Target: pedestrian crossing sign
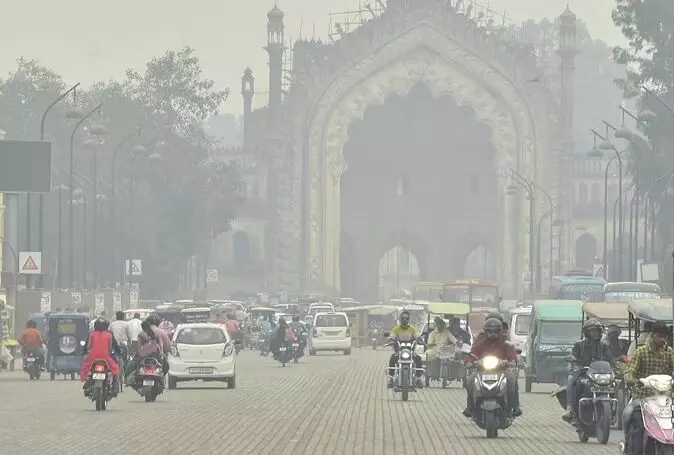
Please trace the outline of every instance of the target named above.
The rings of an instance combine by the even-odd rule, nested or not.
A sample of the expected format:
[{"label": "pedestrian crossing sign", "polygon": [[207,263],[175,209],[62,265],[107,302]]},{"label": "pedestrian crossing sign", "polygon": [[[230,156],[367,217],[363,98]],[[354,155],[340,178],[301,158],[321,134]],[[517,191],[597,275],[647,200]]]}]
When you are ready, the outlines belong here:
[{"label": "pedestrian crossing sign", "polygon": [[41,268],[41,252],[20,252],[19,257],[19,262],[21,265],[20,274],[29,275],[38,275],[42,273]]}]

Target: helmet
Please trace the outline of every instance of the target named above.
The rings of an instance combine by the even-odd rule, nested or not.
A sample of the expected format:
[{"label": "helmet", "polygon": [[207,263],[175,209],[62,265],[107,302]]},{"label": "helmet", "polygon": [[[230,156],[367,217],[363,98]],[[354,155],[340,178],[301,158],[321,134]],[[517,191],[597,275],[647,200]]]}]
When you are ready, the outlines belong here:
[{"label": "helmet", "polygon": [[160,322],[161,324],[161,319],[155,314],[150,314],[146,319],[146,321],[152,325],[159,326]]},{"label": "helmet", "polygon": [[94,325],[94,331],[106,331],[109,325],[106,320],[100,318],[95,320]]},{"label": "helmet", "polygon": [[485,322],[483,326],[483,329],[485,332],[490,331],[502,331],[503,327],[502,323],[499,319],[495,318],[488,318]]},{"label": "helmet", "polygon": [[614,324],[612,324],[608,326],[607,330],[607,334],[617,334],[618,336],[620,335],[622,331],[620,327]]},{"label": "helmet", "polygon": [[487,315],[486,320],[491,319],[496,319],[502,323],[504,320],[501,314],[497,312],[495,312]]},{"label": "helmet", "polygon": [[597,341],[600,340],[603,334],[603,326],[599,320],[595,319],[590,319],[584,323],[583,328],[583,333],[587,338],[592,339]]},{"label": "helmet", "polygon": [[292,321],[295,322],[299,322],[300,318],[298,314],[296,314],[292,317]]}]

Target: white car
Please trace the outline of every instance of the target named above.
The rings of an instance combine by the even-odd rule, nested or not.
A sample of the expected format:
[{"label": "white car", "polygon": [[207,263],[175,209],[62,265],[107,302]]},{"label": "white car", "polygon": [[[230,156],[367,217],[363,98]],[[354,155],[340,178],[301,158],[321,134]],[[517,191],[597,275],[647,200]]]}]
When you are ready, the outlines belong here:
[{"label": "white car", "polygon": [[236,374],[235,347],[224,326],[220,324],[208,323],[191,323],[178,325],[174,332],[173,343],[168,360],[169,365],[168,380],[169,389],[175,389],[178,382],[197,380],[226,382],[230,390],[236,387]]},{"label": "white car", "polygon": [[315,314],[312,324],[311,335],[308,342],[310,355],[314,355],[319,351],[342,351],[346,355],[350,355],[352,342],[348,318],[346,313],[341,312],[320,312]]}]

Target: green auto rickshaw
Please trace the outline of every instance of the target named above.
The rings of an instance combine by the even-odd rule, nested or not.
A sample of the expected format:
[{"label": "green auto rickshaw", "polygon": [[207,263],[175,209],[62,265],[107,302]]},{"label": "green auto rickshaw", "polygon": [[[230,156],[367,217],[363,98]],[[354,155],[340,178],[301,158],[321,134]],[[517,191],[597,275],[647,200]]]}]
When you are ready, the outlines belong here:
[{"label": "green auto rickshaw", "polygon": [[531,392],[533,383],[553,383],[561,386],[567,384],[568,370],[568,364],[566,358],[571,352],[575,343],[581,340],[583,317],[583,302],[579,300],[536,300],[533,305],[530,322],[530,328],[526,346],[527,365],[525,371],[525,392]]}]

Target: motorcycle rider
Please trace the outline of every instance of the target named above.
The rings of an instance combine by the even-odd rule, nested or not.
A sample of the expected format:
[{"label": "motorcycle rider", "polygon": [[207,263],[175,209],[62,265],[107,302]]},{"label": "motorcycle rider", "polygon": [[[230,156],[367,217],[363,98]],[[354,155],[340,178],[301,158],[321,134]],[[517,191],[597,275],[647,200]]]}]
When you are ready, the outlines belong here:
[{"label": "motorcycle rider", "polygon": [[131,345],[131,333],[128,321],[125,320],[125,315],[123,311],[118,311],[116,314],[116,320],[111,323],[109,329],[112,333],[116,342],[120,349],[122,358],[125,362],[128,357],[128,350]]},{"label": "motorcycle rider", "polygon": [[294,336],[287,323],[282,316],[279,320],[278,326],[273,336],[272,341],[270,344],[270,349],[274,356],[274,359],[278,359],[279,353],[280,353],[279,349],[280,347],[288,344],[294,337]]},{"label": "motorcycle rider", "polygon": [[164,374],[168,373],[169,366],[168,364],[167,357],[170,352],[170,349],[172,342],[167,332],[159,327],[162,322],[158,315],[153,313],[146,318],[146,321],[150,324],[151,328],[155,334],[160,340],[160,345],[162,357],[161,359],[162,367]]},{"label": "motorcycle rider", "polygon": [[118,389],[119,366],[112,356],[113,353],[120,356],[119,348],[113,335],[109,330],[109,323],[101,318],[94,320],[94,330],[90,334],[85,346],[86,355],[80,373],[80,377],[84,384],[83,388],[86,396],[92,384],[88,381],[90,369],[95,360],[105,360],[113,377],[113,381],[111,395],[116,397]]},{"label": "motorcycle rider", "polygon": [[[503,335],[503,323],[499,319],[493,318],[488,318],[483,325],[483,339],[474,343],[471,348],[471,351],[465,362],[466,368],[472,368],[475,362],[487,356],[493,356],[506,361],[512,366],[516,365],[517,359],[517,354],[514,347],[506,341]],[[516,375],[510,370],[506,370],[504,374],[507,380],[507,386],[508,402],[512,408],[512,414],[515,418],[523,414],[519,405],[519,400]],[[467,382],[467,406],[463,413],[467,417],[472,417],[474,404],[473,397],[473,386],[477,373],[473,371],[468,375]]]},{"label": "motorcycle rider", "polygon": [[650,342],[649,337],[651,331],[652,323],[649,321],[644,321],[642,324],[642,328],[639,335],[638,339],[633,340],[628,348],[627,356],[632,357],[637,348],[649,343]]},{"label": "motorcycle rider", "polygon": [[141,323],[142,332],[138,335],[137,348],[134,356],[126,367],[125,374],[127,378],[127,382],[129,386],[133,387],[137,370],[143,359],[154,357],[163,364],[165,355],[161,355],[166,351],[163,346],[164,340],[147,319]]},{"label": "motorcycle rider", "polygon": [[610,324],[607,328],[606,334],[602,341],[608,348],[611,355],[613,359],[619,359],[623,354],[622,345],[619,338],[621,331],[620,327],[614,324]]},{"label": "motorcycle rider", "polygon": [[22,353],[33,352],[36,354],[38,363],[40,366],[44,365],[44,351],[43,347],[46,343],[41,331],[37,327],[35,320],[29,320],[26,325],[26,328],[23,332],[19,340],[19,343],[22,347]]},{"label": "motorcycle rider", "polygon": [[464,344],[470,344],[470,334],[465,330],[461,326],[461,322],[459,318],[455,317],[450,317],[449,330],[456,340],[461,342]]},{"label": "motorcycle rider", "polygon": [[[508,332],[506,328],[507,326],[503,318],[499,312],[495,312],[487,315],[485,322],[489,319],[496,319],[501,322],[502,326],[502,337],[504,341],[509,341],[509,337]],[[483,342],[486,338],[486,334],[483,330],[475,336],[474,344],[475,343]]]},{"label": "motorcycle rider", "polygon": [[[399,319],[399,324],[392,328],[389,337],[404,342],[412,342],[420,337],[420,333],[417,327],[410,325],[410,314],[407,310],[403,310],[400,314]],[[392,388],[394,384],[394,370],[398,361],[397,344],[393,344],[395,351],[390,357],[388,367],[388,387]],[[423,382],[421,378],[423,374],[422,367],[422,361],[419,355],[413,352],[413,358],[416,370],[416,375],[415,388],[423,388]]]},{"label": "motorcycle rider", "polygon": [[444,346],[453,345],[457,343],[456,339],[446,327],[445,321],[441,317],[437,317],[434,319],[435,329],[430,334],[428,340],[427,361],[434,360],[438,358],[441,350]]},{"label": "motorcycle rider", "polygon": [[[581,368],[589,366],[593,361],[605,361],[613,365],[614,361],[609,350],[607,345],[601,342],[604,330],[601,322],[595,319],[590,319],[583,324],[583,340],[575,343],[571,354],[575,359],[574,365]],[[576,384],[579,368],[574,368],[569,374],[567,382],[566,394],[567,396],[567,411],[562,415],[562,419],[568,422],[572,422],[575,416],[576,398]]]},{"label": "motorcycle rider", "polygon": [[307,331],[306,327],[300,320],[299,313],[292,316],[292,321],[289,325],[290,329],[299,341],[300,347],[300,351],[303,351],[305,349],[306,341],[306,335]]},{"label": "motorcycle rider", "polygon": [[629,439],[630,430],[629,428],[634,412],[640,409],[641,399],[650,396],[649,389],[638,380],[653,375],[672,375],[673,349],[666,344],[670,332],[666,324],[655,323],[651,326],[651,330],[648,343],[636,349],[632,358],[625,370],[624,377],[626,384],[632,386],[632,399],[623,410],[622,418],[625,439],[619,444],[623,453],[628,453],[626,445]]}]

